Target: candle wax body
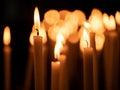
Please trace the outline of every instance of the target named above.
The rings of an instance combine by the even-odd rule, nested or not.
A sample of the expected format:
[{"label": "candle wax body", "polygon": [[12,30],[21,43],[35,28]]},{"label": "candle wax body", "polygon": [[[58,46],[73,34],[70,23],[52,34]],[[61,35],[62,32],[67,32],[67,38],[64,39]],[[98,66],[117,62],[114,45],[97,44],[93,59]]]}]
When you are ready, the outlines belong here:
[{"label": "candle wax body", "polygon": [[34,52],[33,48],[34,50],[33,46],[31,46],[30,45],[29,50],[28,54],[29,52],[28,59],[26,69],[25,82],[24,90],[30,90],[32,83],[33,69],[33,65],[34,55],[33,57],[34,53]]},{"label": "candle wax body", "polygon": [[4,85],[5,85],[4,89],[7,90],[11,90],[11,47],[9,46],[4,46],[4,50],[3,48],[4,54],[4,75],[5,73],[4,77],[5,75]]},{"label": "candle wax body", "polygon": [[104,48],[104,63],[105,81],[106,85],[105,83],[105,89],[108,90],[119,90],[118,88],[119,84],[118,81],[119,83],[118,79],[119,81],[118,76],[119,78],[119,46],[120,48],[119,43],[118,32],[116,31],[109,31],[111,32],[106,32],[105,35],[106,38]]},{"label": "candle wax body", "polygon": [[59,90],[59,76],[60,72],[59,74],[60,70],[60,62],[58,61],[52,61],[51,64],[52,68],[51,69],[51,90]]},{"label": "candle wax body", "polygon": [[34,75],[35,79],[34,77],[35,81],[35,90],[44,90],[44,88],[42,80],[43,76],[42,75],[42,37],[38,36],[34,36],[34,57],[35,55],[34,62]]},{"label": "candle wax body", "polygon": [[84,82],[83,80],[84,84],[84,90],[94,90],[93,87],[93,48],[84,48],[83,57],[83,76]]}]

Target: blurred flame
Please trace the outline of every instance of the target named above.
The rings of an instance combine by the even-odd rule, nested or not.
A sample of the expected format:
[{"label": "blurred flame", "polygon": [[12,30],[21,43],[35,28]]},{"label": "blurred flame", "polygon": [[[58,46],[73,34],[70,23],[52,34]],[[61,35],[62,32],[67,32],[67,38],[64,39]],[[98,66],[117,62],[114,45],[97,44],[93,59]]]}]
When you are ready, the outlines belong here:
[{"label": "blurred flame", "polygon": [[107,30],[115,30],[116,29],[116,25],[114,16],[113,15],[109,15],[111,16],[108,18],[110,18],[109,25],[109,29]]},{"label": "blurred flame", "polygon": [[104,34],[96,34],[95,37],[96,49],[98,51],[102,50],[103,46],[104,46],[105,38]]},{"label": "blurred flame", "polygon": [[118,10],[115,14],[115,19],[117,24],[120,25],[120,12]]},{"label": "blurred flame", "polygon": [[43,37],[43,41],[42,39],[44,45],[47,41],[47,37],[46,32],[44,27],[40,27],[39,34],[39,35]]},{"label": "blurred flame", "polygon": [[103,22],[102,18],[103,20],[102,16],[102,12],[98,9],[93,9],[89,18],[88,20],[89,24],[90,22],[91,28],[93,31],[93,32],[98,33],[99,33],[99,34],[104,32],[105,31],[103,23]]},{"label": "blurred flame", "polygon": [[36,34],[35,30],[34,32],[33,30],[30,34],[29,41],[31,45],[34,45],[33,35],[34,37]]},{"label": "blurred flame", "polygon": [[84,49],[84,48],[89,47],[90,47],[90,38],[86,30],[87,29],[83,29],[83,34],[81,35],[80,44],[80,48],[82,52]]},{"label": "blurred flame", "polygon": [[63,48],[63,43],[64,45],[65,41],[64,37],[60,34],[57,35],[56,43],[54,51],[54,56],[55,58],[59,58],[60,54],[60,52]]},{"label": "blurred flame", "polygon": [[4,45],[9,45],[11,40],[11,37],[10,30],[9,26],[6,26],[4,29],[3,37],[3,41]]},{"label": "blurred flame", "polygon": [[35,7],[34,14],[34,23],[35,29],[41,30],[40,29],[40,18],[39,11],[37,7]]},{"label": "blurred flame", "polygon": [[113,30],[117,29],[116,28],[116,25],[114,16],[112,15],[108,16],[105,12],[103,15],[103,22],[106,29],[110,31]]},{"label": "blurred flame", "polygon": [[91,28],[90,30],[91,26],[88,22],[83,22],[84,27],[85,27],[88,32],[91,32]]},{"label": "blurred flame", "polygon": [[103,16],[103,23],[106,29],[110,28],[109,27],[109,17],[107,13],[104,13]]}]

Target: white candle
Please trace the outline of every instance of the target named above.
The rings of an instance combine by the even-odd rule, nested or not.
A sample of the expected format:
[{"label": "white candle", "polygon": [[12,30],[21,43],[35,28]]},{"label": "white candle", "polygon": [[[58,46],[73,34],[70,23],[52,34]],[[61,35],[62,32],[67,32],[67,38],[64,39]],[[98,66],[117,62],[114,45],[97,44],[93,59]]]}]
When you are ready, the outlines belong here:
[{"label": "white candle", "polygon": [[10,33],[10,29],[7,25],[4,30],[3,39],[4,45],[5,45],[3,49],[4,55],[4,73],[5,71],[4,76],[5,76],[4,85],[4,89],[7,90],[11,90],[11,82],[10,84],[11,80],[11,63],[10,65],[11,61],[11,47],[9,46],[11,39]]},{"label": "white candle", "polygon": [[35,36],[33,37],[34,41],[34,57],[35,55],[34,60],[34,70],[35,84],[35,90],[44,90],[43,78],[42,67],[42,62],[43,64],[42,59],[42,38],[43,37],[39,36],[40,24],[39,12],[37,6],[35,9],[34,22],[35,30],[37,30],[37,36]]},{"label": "white candle", "polygon": [[57,59],[60,61],[60,70],[59,83],[59,90],[69,90],[68,87],[68,81],[69,83],[68,79],[66,67],[66,56],[64,55],[59,55],[61,56]]},{"label": "white candle", "polygon": [[104,49],[104,62],[105,76],[105,84],[106,90],[114,90],[112,89],[116,90],[115,89],[117,90],[119,86],[119,79],[118,81],[119,75],[119,45],[120,47],[119,43],[119,39],[118,32],[116,31],[112,31],[110,32],[111,31],[105,33],[105,35],[106,37]]},{"label": "white candle", "polygon": [[93,79],[94,81],[93,72],[93,61],[94,57],[93,59],[93,53],[94,51],[92,47],[90,47],[90,39],[87,32],[86,31],[85,29],[83,32],[83,36],[81,37],[80,46],[80,47],[83,52],[83,86],[84,90],[94,90],[94,84]]},{"label": "white candle", "polygon": [[83,57],[83,76],[84,82],[83,80],[84,84],[83,83],[84,86],[84,90],[94,90],[93,87],[93,48],[84,48]]},{"label": "white candle", "polygon": [[33,42],[34,44],[33,39],[33,33],[31,33],[29,39],[30,45],[28,49],[28,58],[26,67],[25,80],[24,86],[24,90],[30,90],[32,82],[32,78],[33,74],[32,75],[33,71],[33,67],[34,53],[34,49]]},{"label": "white candle", "polygon": [[107,31],[105,33],[105,38],[104,53],[104,68],[105,72],[104,70],[105,74],[105,89],[108,90],[114,90],[112,89],[116,90],[119,89],[119,79],[118,81],[119,75],[119,46],[120,48],[119,41],[120,41],[118,32],[116,30],[116,25],[114,16],[112,15],[108,16],[106,13],[106,17],[104,14],[104,24],[106,25],[106,29]]},{"label": "white candle", "polygon": [[59,90],[59,74],[60,70],[59,72],[60,66],[60,61],[52,61],[51,64],[52,68],[51,69],[51,90]]}]

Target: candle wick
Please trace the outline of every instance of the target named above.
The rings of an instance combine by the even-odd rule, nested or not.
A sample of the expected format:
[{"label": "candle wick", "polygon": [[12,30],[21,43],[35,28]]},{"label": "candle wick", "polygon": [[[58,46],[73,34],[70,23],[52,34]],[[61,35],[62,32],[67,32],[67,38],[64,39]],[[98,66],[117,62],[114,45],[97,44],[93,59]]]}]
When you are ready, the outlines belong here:
[{"label": "candle wick", "polygon": [[40,30],[36,29],[37,33],[37,36],[39,36],[39,31]]}]

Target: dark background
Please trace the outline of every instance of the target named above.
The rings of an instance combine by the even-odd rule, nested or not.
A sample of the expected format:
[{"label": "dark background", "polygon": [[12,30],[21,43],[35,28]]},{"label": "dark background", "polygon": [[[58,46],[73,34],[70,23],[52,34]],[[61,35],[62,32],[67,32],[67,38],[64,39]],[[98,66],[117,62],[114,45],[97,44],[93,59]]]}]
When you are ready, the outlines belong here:
[{"label": "dark background", "polygon": [[[10,26],[11,30],[11,34],[12,38],[11,42],[12,52],[12,59],[11,63],[12,67],[12,90],[16,90],[17,87],[22,87],[24,80],[25,72],[26,62],[28,58],[29,37],[29,35],[31,31],[33,23],[34,9],[36,5],[39,8],[41,21],[43,20],[44,14],[47,10],[52,9],[62,10],[63,9],[67,9],[71,11],[76,10],[74,9],[79,9],[83,11],[86,15],[87,17],[87,19],[90,14],[92,9],[94,8],[98,8],[99,9],[103,12],[105,12],[109,14],[113,14],[113,16],[118,9],[120,12],[120,1],[114,0],[95,0],[97,1],[91,0],[27,0],[29,1],[23,0],[3,0],[1,1],[0,2],[0,68],[1,78],[0,82],[3,83],[3,75],[4,77],[3,70],[3,62],[4,64],[3,57],[3,36],[3,32],[4,28],[6,25]],[[1,88],[3,88],[3,84],[2,84]]]}]

